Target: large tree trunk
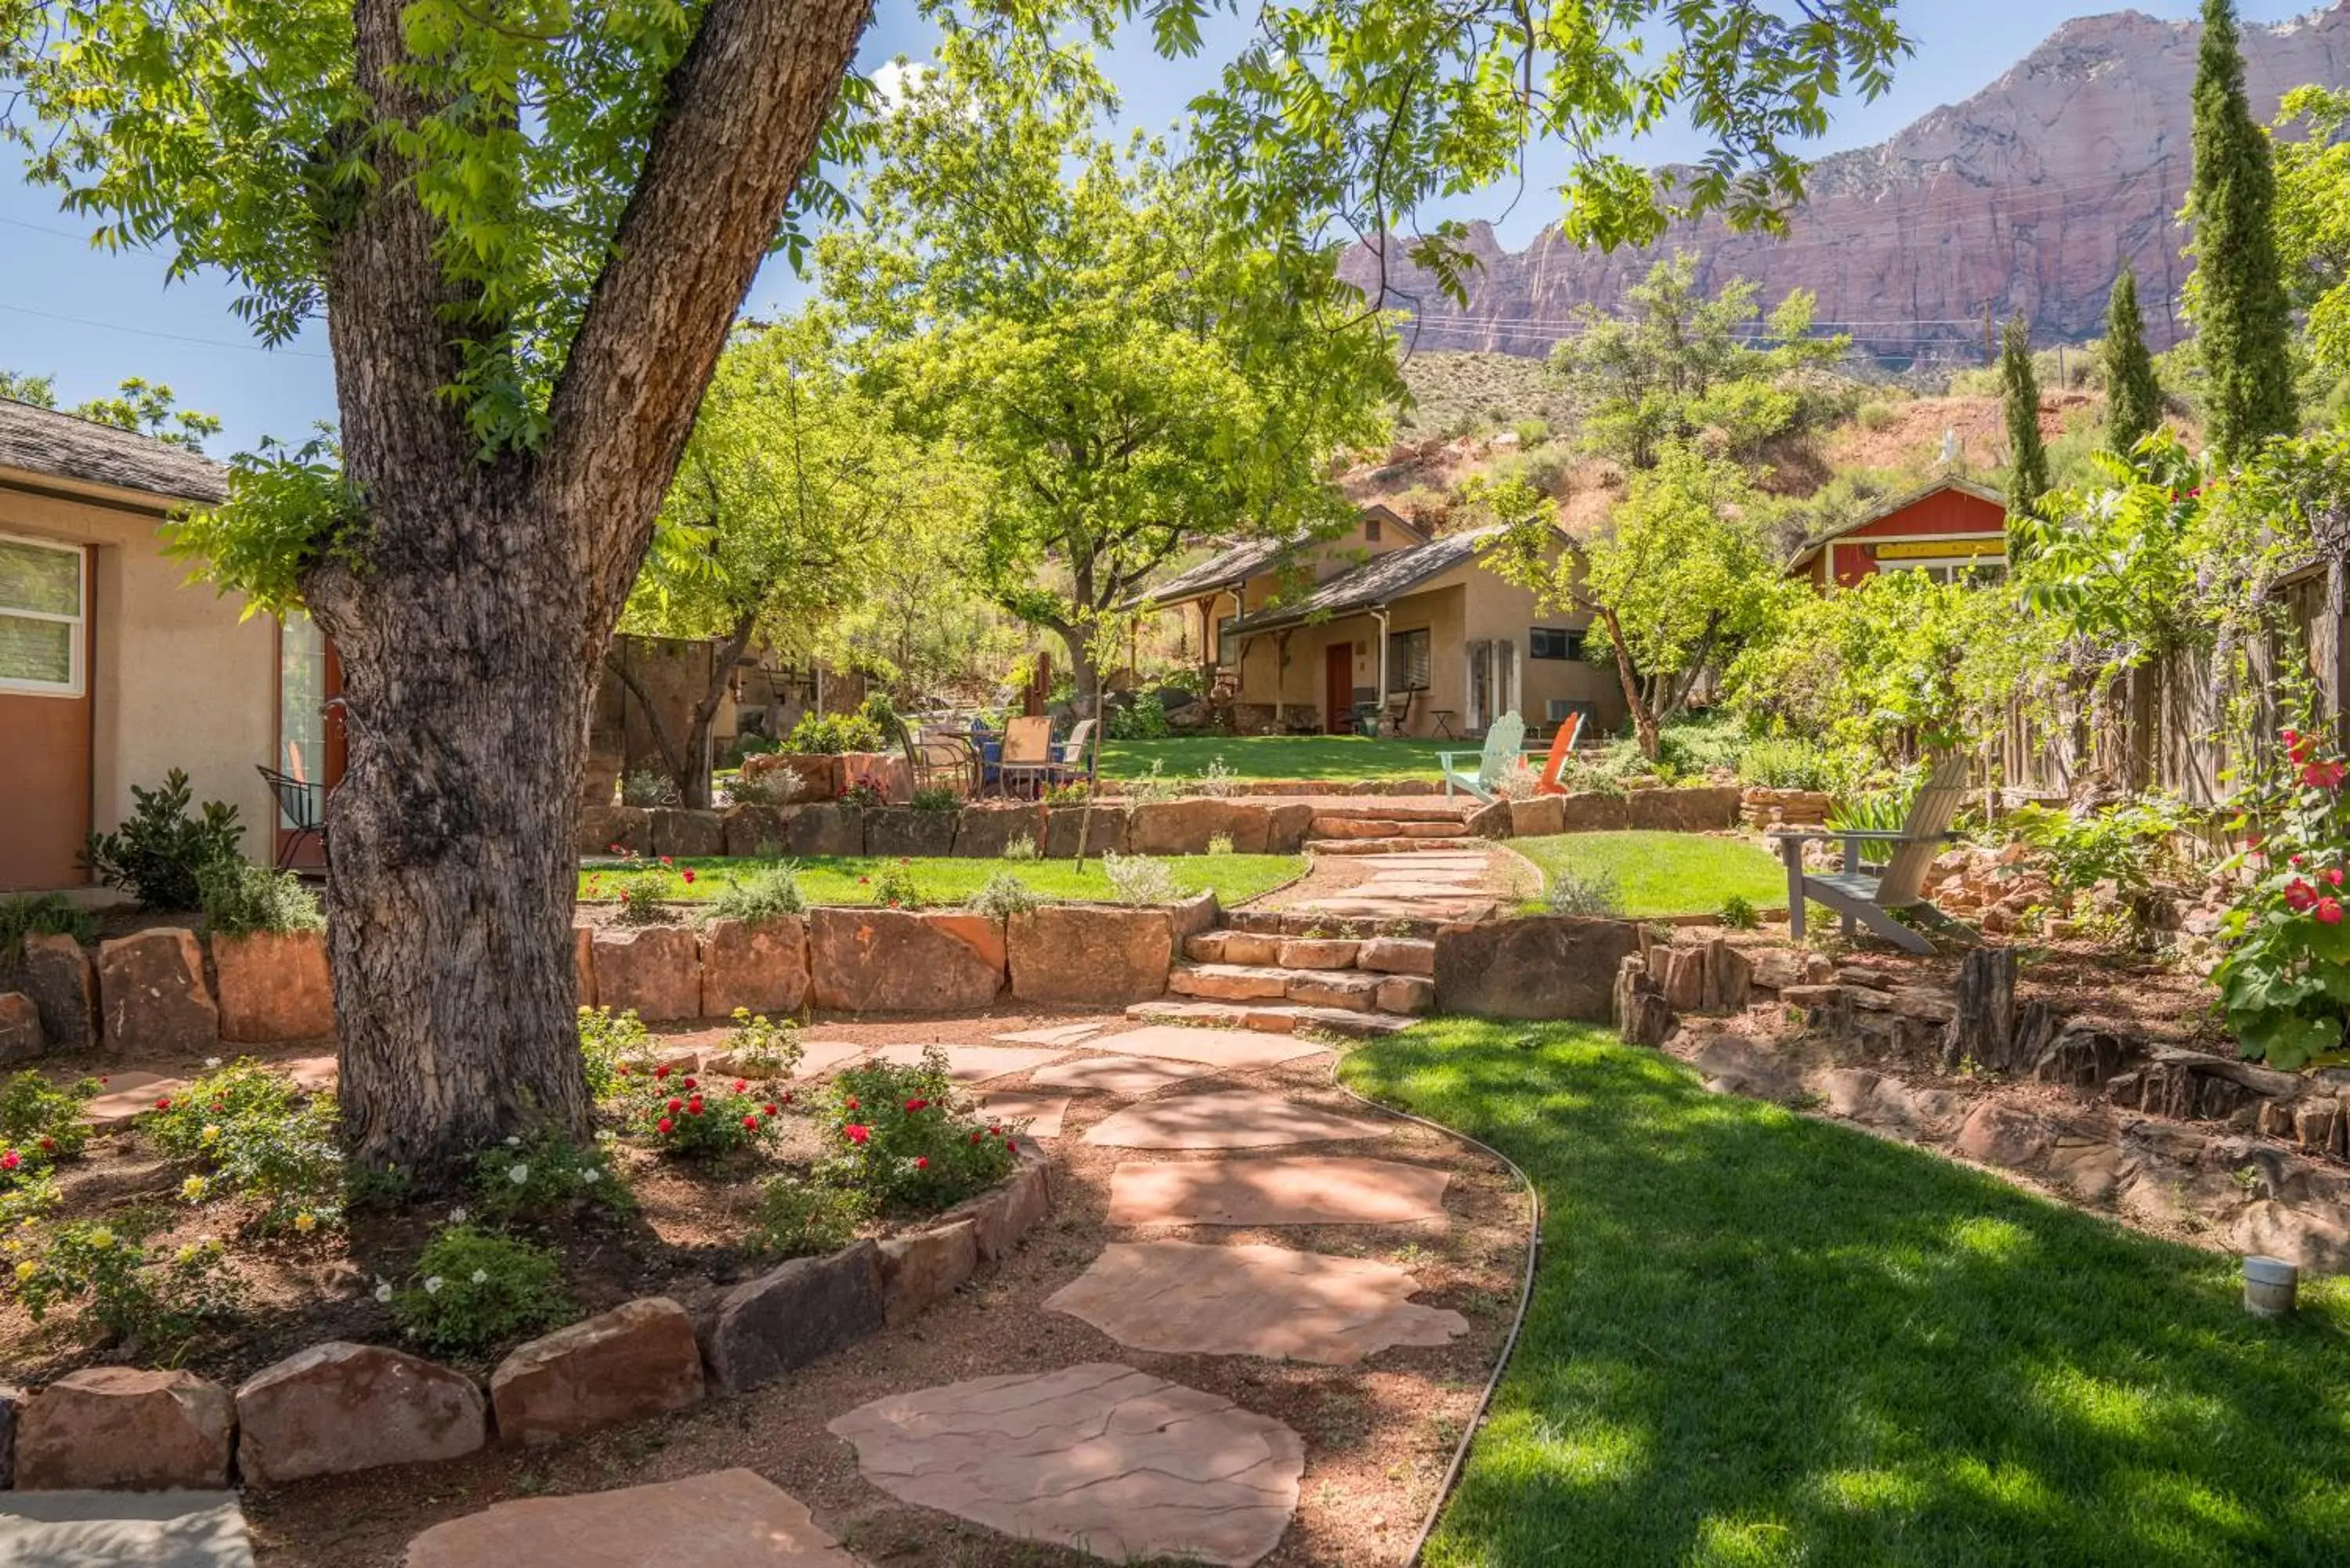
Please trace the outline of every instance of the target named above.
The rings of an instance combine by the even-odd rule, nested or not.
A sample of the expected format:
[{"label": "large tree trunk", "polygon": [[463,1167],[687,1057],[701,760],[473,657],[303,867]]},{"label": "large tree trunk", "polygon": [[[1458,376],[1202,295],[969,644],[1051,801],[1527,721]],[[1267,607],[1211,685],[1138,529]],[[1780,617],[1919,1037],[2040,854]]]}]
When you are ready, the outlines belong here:
[{"label": "large tree trunk", "polygon": [[731,682],[732,671],[750,645],[756,625],[755,613],[740,617],[726,637],[712,643],[711,670],[704,695],[691,710],[680,785],[683,804],[691,809],[709,809],[713,800],[712,733],[716,712]]},{"label": "large tree trunk", "polygon": [[[340,1106],[346,1147],[362,1168],[400,1169],[423,1189],[452,1181],[473,1148],[535,1123],[583,1136],[589,1110],[577,1041],[570,919],[577,872],[569,836],[598,668],[650,542],[654,518],[732,322],[830,109],[867,16],[868,0],[709,0],[694,40],[663,85],[663,111],[548,404],[540,444],[485,461],[449,389],[463,366],[432,220],[418,197],[413,170],[387,141],[365,200],[335,235],[326,282],[346,469],[366,514],[352,559],[329,552],[303,576],[304,600],[342,653],[349,765],[335,801],[328,853],[329,951],[341,1060]],[[405,67],[404,0],[354,0],[356,82],[382,115],[412,122],[431,111]]]}]

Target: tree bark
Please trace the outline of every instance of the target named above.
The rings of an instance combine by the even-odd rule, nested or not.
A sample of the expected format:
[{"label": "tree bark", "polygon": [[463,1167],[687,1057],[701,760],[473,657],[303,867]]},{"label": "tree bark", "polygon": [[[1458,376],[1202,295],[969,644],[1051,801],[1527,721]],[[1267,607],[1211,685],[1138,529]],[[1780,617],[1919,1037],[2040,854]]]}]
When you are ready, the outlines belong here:
[{"label": "tree bark", "polygon": [[[340,1052],[342,1137],[356,1164],[403,1171],[422,1190],[451,1182],[472,1149],[534,1124],[584,1137],[589,1107],[577,1040],[570,921],[576,875],[571,821],[598,670],[727,331],[830,108],[867,17],[868,0],[710,0],[694,39],[665,83],[664,111],[552,397],[541,450],[483,460],[461,410],[443,396],[461,363],[444,308],[455,299],[432,252],[438,233],[396,148],[381,143],[369,195],[331,244],[326,285],[346,470],[367,508],[362,560],[325,559],[304,574],[304,601],[340,649],[349,762],[336,796],[328,851],[329,951]],[[411,123],[430,110],[403,70],[402,0],[354,0],[356,84],[381,115]]]}]

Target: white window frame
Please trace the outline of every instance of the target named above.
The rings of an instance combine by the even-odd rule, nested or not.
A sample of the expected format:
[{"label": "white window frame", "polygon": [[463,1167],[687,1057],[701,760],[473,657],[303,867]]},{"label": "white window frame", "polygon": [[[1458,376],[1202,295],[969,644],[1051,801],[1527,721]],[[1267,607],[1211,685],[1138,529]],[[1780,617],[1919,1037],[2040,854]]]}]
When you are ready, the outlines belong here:
[{"label": "white window frame", "polygon": [[72,555],[77,566],[77,613],[71,616],[0,606],[0,616],[66,624],[75,628],[69,641],[70,680],[64,684],[0,676],[0,693],[77,700],[85,695],[87,680],[86,662],[88,634],[88,552],[85,546],[0,531],[0,542]]}]

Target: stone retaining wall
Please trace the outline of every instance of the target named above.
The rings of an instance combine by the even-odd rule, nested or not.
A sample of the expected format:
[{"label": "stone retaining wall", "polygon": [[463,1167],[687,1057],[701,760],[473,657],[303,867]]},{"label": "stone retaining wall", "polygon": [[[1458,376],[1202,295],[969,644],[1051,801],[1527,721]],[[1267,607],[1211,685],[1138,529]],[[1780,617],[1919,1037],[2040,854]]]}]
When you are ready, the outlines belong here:
[{"label": "stone retaining wall", "polygon": [[694,1407],[714,1390],[731,1393],[759,1386],[920,1311],[1007,1254],[1050,1209],[1050,1166],[1026,1147],[1008,1180],[904,1236],[858,1241],[827,1257],[792,1260],[725,1293],[697,1315],[670,1297],[640,1298],[520,1345],[503,1359],[484,1385],[453,1369],[383,1345],[320,1343],[253,1375],[234,1390],[185,1371],[99,1366],[66,1375],[36,1392],[0,1383],[0,1489],[47,1490],[258,1487],[394,1465],[462,1459],[494,1441],[534,1447]]}]

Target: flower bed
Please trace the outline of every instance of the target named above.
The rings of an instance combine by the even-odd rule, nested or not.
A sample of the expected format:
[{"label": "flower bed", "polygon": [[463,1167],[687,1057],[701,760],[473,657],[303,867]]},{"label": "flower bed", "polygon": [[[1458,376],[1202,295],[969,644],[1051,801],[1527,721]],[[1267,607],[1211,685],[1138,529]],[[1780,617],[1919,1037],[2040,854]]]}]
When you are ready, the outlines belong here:
[{"label": "flower bed", "polygon": [[[948,1080],[943,1059],[858,1064],[823,1083],[788,1079],[801,1053],[791,1029],[750,1017],[709,1052],[675,1049],[626,1017],[585,1013],[582,1044],[598,1107],[596,1140],[517,1139],[482,1151],[463,1194],[419,1206],[383,1182],[348,1182],[332,1141],[333,1102],[250,1062],[220,1065],[116,1128],[91,1133],[81,1114],[103,1081],[60,1089],[27,1074],[0,1094],[0,1195],[7,1271],[0,1279],[0,1354],[15,1375],[57,1386],[47,1426],[36,1396],[26,1415],[45,1485],[110,1485],[99,1455],[68,1452],[82,1407],[154,1394],[85,1376],[98,1361],[172,1365],[235,1397],[237,1420],[268,1433],[269,1410],[247,1422],[247,1400],[354,1398],[388,1439],[325,1459],[265,1452],[246,1468],[273,1479],[421,1458],[397,1440],[422,1417],[369,1403],[438,1400],[461,1428],[486,1381],[480,1428],[532,1442],[700,1399],[704,1378],[746,1387],[923,1306],[1009,1248],[1044,1209],[1046,1177],[1018,1123],[978,1116]],[[837,1307],[818,1336],[789,1303],[813,1290]],[[221,1485],[226,1457],[176,1471],[167,1484]],[[377,1378],[384,1365],[423,1357],[403,1378]],[[621,1394],[585,1400],[555,1391],[608,1386]]]}]

